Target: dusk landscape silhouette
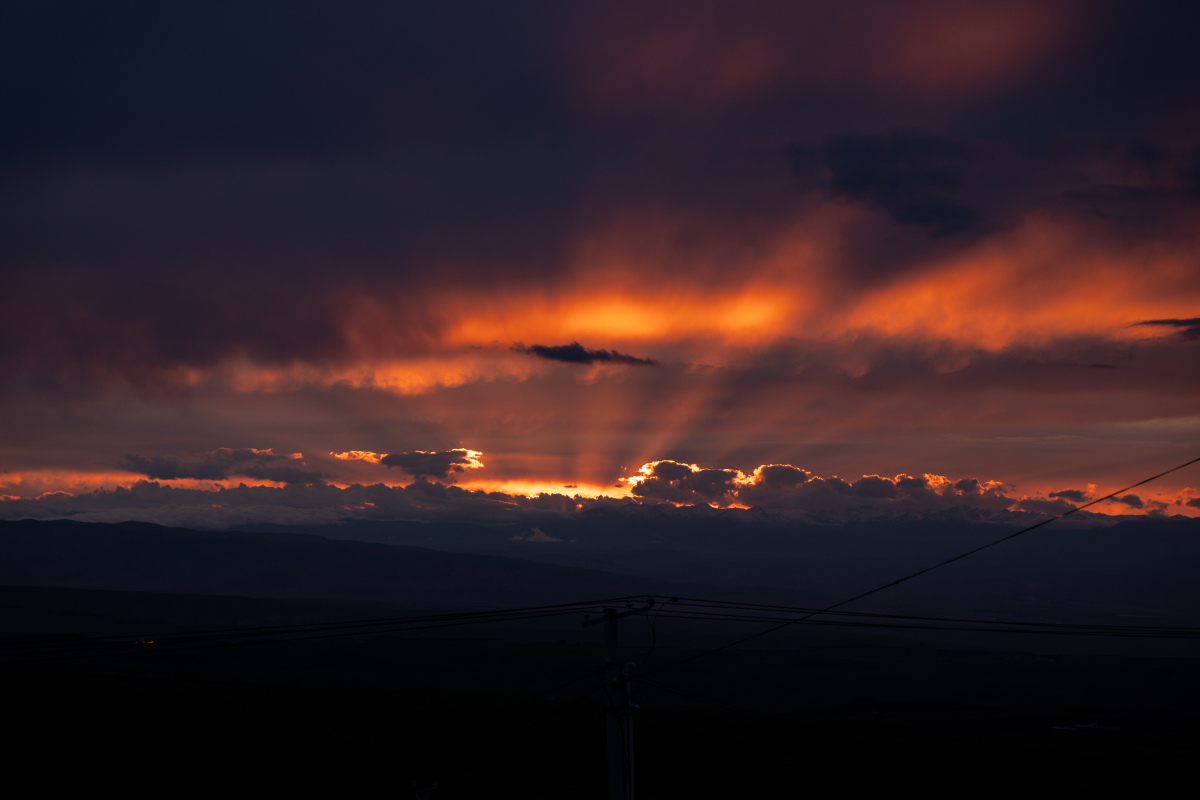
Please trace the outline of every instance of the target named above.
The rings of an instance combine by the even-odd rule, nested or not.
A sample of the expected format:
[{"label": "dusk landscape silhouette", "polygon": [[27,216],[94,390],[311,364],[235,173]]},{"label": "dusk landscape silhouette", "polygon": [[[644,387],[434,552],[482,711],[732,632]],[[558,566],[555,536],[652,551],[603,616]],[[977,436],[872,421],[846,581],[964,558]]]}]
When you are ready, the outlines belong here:
[{"label": "dusk landscape silhouette", "polygon": [[6,120],[0,131],[0,654],[23,783],[77,790],[102,781],[205,791],[283,791],[435,797],[631,798],[1176,793],[1194,781],[1200,688],[1200,9],[1187,2],[922,1],[471,2],[10,3],[0,12]]}]

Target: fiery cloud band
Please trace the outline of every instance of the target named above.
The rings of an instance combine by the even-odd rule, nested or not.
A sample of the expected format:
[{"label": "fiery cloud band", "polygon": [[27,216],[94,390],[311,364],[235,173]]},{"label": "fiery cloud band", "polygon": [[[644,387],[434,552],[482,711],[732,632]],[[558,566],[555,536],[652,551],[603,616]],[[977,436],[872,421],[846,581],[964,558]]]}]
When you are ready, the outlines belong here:
[{"label": "fiery cloud band", "polygon": [[[908,507],[922,514],[957,503],[1003,513],[1061,508],[1088,484],[1113,485],[1200,446],[1200,271],[1200,135],[1190,115],[1200,88],[1200,53],[1188,36],[1200,22],[1189,4],[971,1],[690,3],[650,0],[560,7],[469,3],[468,14],[379,6],[331,27],[287,8],[269,23],[179,6],[121,28],[129,38],[121,58],[81,50],[11,76],[0,169],[0,464],[2,493],[43,510],[114,502],[125,475],[166,483],[258,481],[331,509],[382,479],[520,497],[570,485],[589,498],[842,512]],[[12,52],[55,53],[113,11],[80,16],[33,7],[2,32]],[[1114,513],[1198,513],[1184,477],[1171,485],[1106,505]],[[929,476],[989,474],[1014,490]],[[240,69],[209,68],[193,53],[222,53]],[[275,451],[222,447],[272,442]]]}]

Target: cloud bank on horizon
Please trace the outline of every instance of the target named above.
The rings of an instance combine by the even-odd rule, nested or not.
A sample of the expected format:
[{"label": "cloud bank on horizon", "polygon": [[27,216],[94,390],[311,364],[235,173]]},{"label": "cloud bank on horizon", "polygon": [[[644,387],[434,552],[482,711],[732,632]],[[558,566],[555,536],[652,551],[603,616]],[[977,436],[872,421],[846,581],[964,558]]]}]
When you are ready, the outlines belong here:
[{"label": "cloud bank on horizon", "polygon": [[[762,465],[747,474],[735,469],[707,468],[665,460],[645,464],[620,487],[629,493],[588,495],[553,490],[521,494],[427,479],[483,468],[482,453],[464,449],[383,455],[365,450],[334,454],[334,458],[386,467],[398,466],[416,478],[410,485],[326,483],[324,474],[274,465],[279,459],[269,450],[222,450],[189,459],[128,456],[118,467],[147,476],[126,486],[82,492],[46,492],[36,497],[0,496],[0,519],[73,519],[94,522],[117,522],[132,519],[182,527],[229,528],[251,524],[307,525],[334,524],[352,520],[537,524],[548,519],[574,519],[616,509],[628,513],[697,509],[743,509],[770,512],[759,521],[825,524],[933,519],[986,523],[1020,523],[1061,515],[1095,498],[1095,486],[1062,489],[1046,494],[1022,495],[1000,481],[971,478],[950,479],[939,475],[865,475],[851,483],[836,476],[822,477],[789,464]],[[1097,516],[1142,512],[1161,517],[1200,507],[1200,490],[1185,489],[1174,496],[1125,494],[1078,518],[1095,523]],[[232,476],[258,477],[263,462],[274,477],[255,485],[227,480]],[[299,452],[287,460],[304,465]]]},{"label": "cloud bank on horizon", "polygon": [[[117,497],[191,497],[208,485],[258,498],[319,495],[331,515],[351,488],[415,478],[399,497],[436,487],[512,497],[618,495],[652,502],[838,511],[938,501],[1032,513],[1080,502],[1088,483],[1111,491],[1200,451],[1200,119],[1200,53],[1191,41],[1200,17],[1195,3],[960,0],[734,3],[658,0],[599,4],[334,4],[103,9],[65,1],[0,10],[0,42],[14,65],[1,91],[12,122],[0,132],[0,493],[29,508],[94,513]],[[1100,510],[1199,515],[1192,474]],[[988,475],[1020,490],[979,489],[871,475]]]}]

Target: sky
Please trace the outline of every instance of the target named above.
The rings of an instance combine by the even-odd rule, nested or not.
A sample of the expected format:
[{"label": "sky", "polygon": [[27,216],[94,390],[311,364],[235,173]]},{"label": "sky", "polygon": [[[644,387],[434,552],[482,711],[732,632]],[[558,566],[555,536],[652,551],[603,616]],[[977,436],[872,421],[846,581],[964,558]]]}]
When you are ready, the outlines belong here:
[{"label": "sky", "polygon": [[[344,517],[493,519],[537,504],[571,514],[610,501],[771,508],[838,516],[981,509],[987,513],[1055,513],[1200,455],[1200,54],[1194,2],[920,1],[906,2],[543,2],[90,4],[8,2],[0,12],[5,120],[0,135],[0,517],[136,518],[217,527],[257,521],[322,522]],[[1093,509],[1106,514],[1200,514],[1200,466]]]}]

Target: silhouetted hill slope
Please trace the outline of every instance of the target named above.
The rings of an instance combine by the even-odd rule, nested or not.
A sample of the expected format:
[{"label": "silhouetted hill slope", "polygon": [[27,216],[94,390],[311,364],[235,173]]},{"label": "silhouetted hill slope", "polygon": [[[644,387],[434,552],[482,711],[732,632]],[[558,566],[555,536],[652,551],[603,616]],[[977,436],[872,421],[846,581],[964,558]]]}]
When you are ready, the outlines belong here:
[{"label": "silhouetted hill slope", "polygon": [[[459,554],[349,540],[336,541],[309,534],[220,532],[202,532],[140,523],[104,524],[30,521],[0,522],[0,583],[22,586],[70,587],[314,600],[421,608],[520,606],[652,593],[714,596],[712,587],[684,584],[498,556]],[[742,591],[728,588],[716,592],[726,598],[763,598],[764,590]],[[799,592],[772,593],[777,600],[803,601]]]},{"label": "silhouetted hill slope", "polygon": [[[942,520],[849,523],[842,525],[797,524],[744,514],[710,512],[714,513],[592,514],[586,519],[546,525],[542,532],[557,541],[524,541],[514,529],[462,524],[357,521],[305,530],[336,538],[360,538],[394,542],[420,542],[437,549],[510,555],[537,561],[680,583],[733,587],[771,587],[803,592],[816,605],[842,600],[1020,530],[1009,525]],[[1105,526],[1078,526],[1060,520],[858,603],[854,610],[1123,624],[1130,622],[1200,624],[1200,519],[1129,519]]]},{"label": "silhouetted hill slope", "polygon": [[[713,510],[708,513],[674,514],[650,509],[635,513],[599,513],[540,524],[543,536],[530,542],[531,530],[520,526],[485,526],[480,524],[345,520],[341,524],[311,526],[253,525],[242,530],[262,532],[306,532],[334,539],[351,539],[458,552],[500,554],[540,560],[569,559],[566,563],[585,563],[587,554],[598,564],[610,564],[604,555],[663,551],[749,560],[801,559],[822,562],[853,560],[887,561],[899,568],[924,566],[1020,530],[1023,525],[935,519],[861,522],[832,525],[797,523],[783,519],[761,518],[741,509]],[[1055,521],[988,554],[987,558],[971,562],[1003,569],[1087,569],[1200,561],[1200,518],[1142,518],[1100,525],[1092,518]]]}]

